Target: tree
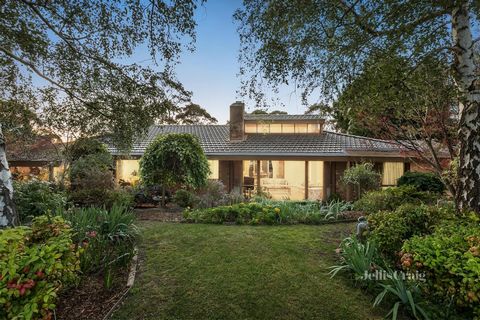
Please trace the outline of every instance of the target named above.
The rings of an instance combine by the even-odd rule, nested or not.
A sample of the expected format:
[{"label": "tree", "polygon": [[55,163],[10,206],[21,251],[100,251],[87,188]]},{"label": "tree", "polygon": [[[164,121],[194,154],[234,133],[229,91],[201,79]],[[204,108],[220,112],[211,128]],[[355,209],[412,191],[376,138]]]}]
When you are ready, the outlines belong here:
[{"label": "tree", "polygon": [[197,138],[189,134],[166,134],[158,137],[149,145],[140,161],[140,175],[143,183],[148,185],[159,184],[162,186],[162,205],[165,206],[165,190],[175,187],[200,188],[206,184],[210,171],[208,162]]},{"label": "tree", "polygon": [[2,131],[2,127],[0,123],[0,228],[8,226],[14,226],[18,225],[19,219],[13,200],[13,191],[12,178],[6,157],[5,140]]},{"label": "tree", "polygon": [[[439,61],[434,60],[426,61],[416,68],[412,68],[407,59],[394,55],[370,60],[366,63],[364,71],[349,83],[332,105],[324,108],[333,121],[337,130],[352,134],[392,140],[396,141],[412,154],[413,160],[420,159],[429,164],[439,177],[443,174],[445,163],[443,159],[453,160],[455,157],[457,109],[458,103],[454,86],[454,82],[448,71],[448,66]],[[454,185],[449,184],[449,190],[454,196],[456,192]]]},{"label": "tree", "polygon": [[[174,106],[190,102],[190,93],[175,79],[174,68],[183,49],[193,50],[196,23],[193,18],[194,11],[202,0],[146,1],[63,0],[55,1],[6,0],[0,2],[0,31],[0,100],[36,102],[45,118],[45,123],[51,127],[61,127],[87,135],[110,135],[112,142],[125,149],[130,147],[134,136],[146,132],[147,128]],[[138,63],[122,64],[140,45],[145,45],[157,70],[145,67]],[[11,191],[0,180],[0,189]],[[0,158],[5,159],[4,148],[0,148]],[[0,221],[7,221],[1,215]],[[0,207],[6,205],[0,201]]]},{"label": "tree", "polygon": [[460,208],[471,208],[480,214],[480,145],[477,140],[480,135],[480,81],[474,54],[475,41],[472,37],[472,29],[480,20],[478,1],[461,0],[449,1],[360,1],[349,0],[331,1],[272,0],[265,2],[245,0],[243,9],[236,12],[235,17],[240,22],[239,29],[241,40],[242,74],[252,74],[250,83],[258,83],[259,78],[264,77],[273,87],[294,81],[297,86],[302,88],[305,97],[319,91],[327,102],[332,102],[360,74],[364,71],[373,57],[382,59],[393,55],[406,58],[410,71],[429,64],[433,60],[440,61],[445,65],[453,65],[449,75],[455,78],[455,87],[459,102],[458,138],[459,144],[459,175],[457,199]]},{"label": "tree", "polygon": [[166,122],[185,124],[214,124],[218,122],[216,118],[212,116],[203,108],[199,104],[189,103],[186,106],[178,108],[178,110],[174,116],[175,117],[171,117],[171,121]]},{"label": "tree", "polygon": [[375,171],[373,163],[364,163],[362,164],[358,164],[346,169],[342,178],[342,182],[348,185],[356,186],[357,196],[359,199],[365,191],[369,191],[371,190],[378,189],[380,185],[381,174]]}]

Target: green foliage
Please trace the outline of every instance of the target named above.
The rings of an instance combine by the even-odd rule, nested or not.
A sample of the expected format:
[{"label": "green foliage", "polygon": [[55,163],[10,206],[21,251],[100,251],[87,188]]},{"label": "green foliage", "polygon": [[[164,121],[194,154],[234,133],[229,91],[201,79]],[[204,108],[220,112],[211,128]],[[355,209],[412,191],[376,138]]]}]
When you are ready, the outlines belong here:
[{"label": "green foliage", "polygon": [[[91,207],[91,208],[74,209],[63,212],[64,218],[70,221],[75,232],[74,241],[85,250],[81,258],[80,263],[82,271],[87,273],[94,272],[99,270],[103,272],[105,280],[109,280],[108,275],[112,272],[112,268],[121,268],[128,265],[134,253],[134,247],[138,233],[135,223],[135,216],[130,208],[115,205],[109,210]],[[107,281],[106,284],[111,285],[111,282]]]},{"label": "green foliage", "polygon": [[452,300],[460,310],[472,312],[474,316],[480,317],[480,261],[480,228],[478,217],[472,214],[473,221],[469,221],[468,218],[445,223],[438,227],[433,234],[422,236],[416,236],[406,241],[403,247],[404,255],[404,267],[412,271],[426,272],[426,292],[434,298],[447,303]]},{"label": "green foliage", "polygon": [[411,172],[407,172],[398,179],[397,186],[414,186],[417,190],[422,191],[434,192],[443,193],[445,190],[445,186],[441,179],[436,175],[432,173]]},{"label": "green foliage", "polygon": [[380,284],[384,291],[378,294],[374,302],[374,307],[380,305],[386,296],[393,297],[394,301],[393,307],[385,317],[393,320],[397,320],[399,316],[399,312],[403,309],[404,310],[416,319],[424,319],[428,320],[429,318],[428,314],[422,306],[424,302],[418,283],[412,284],[405,280],[400,276],[394,273],[390,273],[388,277],[389,279],[387,284],[381,283]]},{"label": "green foliage", "polygon": [[[69,161],[74,162],[80,159],[80,158],[92,155],[105,154],[109,154],[108,150],[107,150],[106,146],[97,139],[93,138],[78,138],[72,145],[68,150],[66,156]],[[111,160],[108,164],[110,166],[111,164]]]},{"label": "green foliage", "polygon": [[432,233],[437,225],[443,221],[455,218],[455,208],[447,206],[441,207],[413,204],[405,204],[400,206],[394,211],[380,211],[369,215],[368,220],[370,232],[369,240],[374,241],[378,246],[380,251],[387,257],[394,260],[396,255],[401,249],[404,241],[416,235],[424,235]]},{"label": "green foliage", "polygon": [[197,197],[191,192],[187,190],[181,189],[174,194],[173,201],[178,205],[183,208],[187,208],[188,207],[193,208],[195,205],[197,201]]},{"label": "green foliage", "polygon": [[31,227],[21,227],[6,229],[0,232],[0,319],[33,319],[42,318],[47,319],[52,317],[52,312],[55,308],[55,302],[59,289],[76,283],[79,266],[79,255],[81,250],[76,247],[72,241],[72,231],[69,225],[60,217],[51,218],[45,216],[35,217]]},{"label": "green foliage", "polygon": [[[105,150],[98,153],[91,153],[82,156],[72,163],[69,171],[71,184],[69,195],[69,199],[76,204],[82,206],[96,206],[100,207],[104,206],[110,208],[114,202],[120,201],[126,203],[131,202],[124,192],[115,190],[114,178],[111,169],[113,161],[112,156]],[[97,148],[92,148],[91,151],[97,151]]]},{"label": "green foliage", "polygon": [[25,181],[26,182],[16,181],[14,183],[14,200],[21,220],[25,222],[34,217],[47,214],[55,214],[60,209],[64,208],[67,204],[67,198],[66,193],[58,189],[58,187],[51,183],[35,180]]},{"label": "green foliage", "polygon": [[359,197],[366,191],[378,189],[380,185],[381,174],[375,171],[373,163],[367,163],[359,164],[346,169],[342,178],[342,182],[348,185],[356,186]]},{"label": "green foliage", "polygon": [[157,184],[161,184],[169,188],[175,186],[187,187],[196,189],[205,186],[210,171],[208,162],[197,138],[189,134],[166,134],[158,137],[149,145],[140,161],[140,172],[142,180],[146,185]]},{"label": "green foliage", "polygon": [[344,239],[340,245],[340,254],[341,256],[340,265],[330,267],[331,271],[330,272],[332,278],[342,271],[348,271],[354,274],[355,280],[362,280],[366,276],[364,275],[381,269],[378,264],[380,263],[377,249],[374,243],[368,241],[364,243],[360,242],[356,237],[349,237]]},{"label": "green foliage", "polygon": [[415,187],[409,186],[402,186],[404,187],[388,188],[377,191],[371,191],[366,193],[357,201],[353,204],[356,210],[364,211],[365,213],[370,214],[380,211],[393,211],[402,204],[407,203],[422,204],[420,203],[430,204],[435,202],[438,198],[438,194],[435,194],[427,192],[419,192]]},{"label": "green foliage", "polygon": [[283,201],[276,201],[264,199],[259,202],[243,203],[206,209],[202,209],[184,210],[184,217],[188,222],[205,223],[225,223],[248,224],[295,224],[299,223],[310,224],[321,224],[333,220],[341,219],[338,213],[349,209],[349,205],[344,203],[340,204],[336,203],[330,205],[322,206],[318,202],[308,201],[303,202]]},{"label": "green foliage", "polygon": [[[107,2],[103,1],[73,2],[68,1],[54,2],[49,1],[40,3],[16,1],[9,2],[2,6],[2,19],[0,29],[5,30],[0,62],[0,99],[23,99],[31,105],[42,105],[41,116],[48,127],[69,132],[80,132],[90,135],[109,135],[113,142],[123,147],[128,147],[135,136],[143,132],[159,118],[189,101],[190,93],[175,79],[174,67],[183,49],[194,49],[195,26],[194,13],[201,1],[187,0],[180,2],[164,2],[151,10],[151,3],[140,1],[121,1]],[[162,67],[151,67],[133,63],[126,63],[138,47],[144,45],[148,47],[151,58]],[[17,24],[25,27],[14,30],[10,26]],[[34,81],[35,77],[43,78],[41,85]]]}]

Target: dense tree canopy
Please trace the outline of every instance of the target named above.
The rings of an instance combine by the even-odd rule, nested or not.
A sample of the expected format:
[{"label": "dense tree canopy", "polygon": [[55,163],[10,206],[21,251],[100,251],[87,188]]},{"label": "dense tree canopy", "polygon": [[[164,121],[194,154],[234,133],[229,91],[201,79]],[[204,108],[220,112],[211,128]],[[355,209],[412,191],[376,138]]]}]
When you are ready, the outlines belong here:
[{"label": "dense tree canopy", "polygon": [[[54,122],[67,122],[69,127],[85,133],[112,133],[118,144],[128,144],[135,133],[142,132],[157,118],[165,114],[172,106],[190,101],[190,94],[175,78],[173,68],[182,49],[193,49],[195,25],[193,15],[198,3],[203,1],[189,0],[163,1],[159,0],[141,1],[63,0],[59,1],[4,0],[0,2],[0,75],[0,98],[7,100],[17,100],[22,92],[22,99],[28,94],[35,96],[42,108],[42,114],[52,117]],[[158,72],[139,63],[123,64],[124,58],[132,55],[140,47],[151,54],[151,65],[156,65]]]},{"label": "dense tree canopy", "polygon": [[[361,87],[363,80],[351,85],[359,77],[376,74],[374,68],[392,59],[402,59],[408,63],[402,66],[404,73],[413,73],[417,70],[432,68],[432,61],[439,61],[444,66],[452,66],[442,85],[449,85],[449,79],[455,79],[455,90],[459,103],[458,135],[460,160],[459,165],[459,185],[458,200],[461,207],[471,207],[480,213],[480,145],[477,140],[480,135],[480,80],[474,54],[476,41],[472,36],[478,33],[480,18],[479,2],[466,0],[444,1],[402,1],[392,0],[380,1],[328,0],[308,1],[294,0],[290,1],[274,0],[264,1],[244,0],[244,8],[236,12],[241,40],[242,75],[248,77],[245,94],[255,98],[262,95],[257,84],[267,82],[275,88],[283,84],[293,83],[303,90],[305,100],[315,93],[325,105],[331,103],[343,93],[346,88]],[[399,96],[397,90],[403,84],[396,84],[383,95]],[[379,92],[366,85],[363,97],[376,98],[372,93]],[[403,112],[402,105],[394,106],[397,112]],[[421,72],[417,72],[417,77],[422,77]],[[420,99],[426,99],[422,92]]]}]

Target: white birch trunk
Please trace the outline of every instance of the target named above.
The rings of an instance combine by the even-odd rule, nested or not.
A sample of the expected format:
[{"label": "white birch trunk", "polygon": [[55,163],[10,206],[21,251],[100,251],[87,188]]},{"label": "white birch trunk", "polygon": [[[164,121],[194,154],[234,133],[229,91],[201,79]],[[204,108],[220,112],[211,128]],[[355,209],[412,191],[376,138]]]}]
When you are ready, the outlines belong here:
[{"label": "white birch trunk", "polygon": [[6,149],[5,140],[2,132],[1,123],[0,125],[0,228],[4,228],[10,226],[14,226],[18,225],[18,218],[15,206],[13,202],[13,191],[12,178],[6,157]]},{"label": "white birch trunk", "polygon": [[457,195],[457,199],[460,209],[472,209],[480,214],[480,80],[476,72],[476,67],[474,62],[472,33],[469,12],[468,1],[465,1],[452,11],[452,33],[455,51],[455,64],[459,89],[462,95],[462,99],[460,107],[460,117],[459,130],[460,150],[459,177]]}]

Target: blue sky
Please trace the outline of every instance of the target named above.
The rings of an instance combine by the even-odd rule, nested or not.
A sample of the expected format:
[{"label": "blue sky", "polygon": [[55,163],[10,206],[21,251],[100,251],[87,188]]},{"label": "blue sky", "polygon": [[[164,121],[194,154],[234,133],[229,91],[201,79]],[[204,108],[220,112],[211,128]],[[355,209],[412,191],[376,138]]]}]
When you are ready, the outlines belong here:
[{"label": "blue sky", "polygon": [[[238,56],[240,43],[236,28],[236,23],[233,18],[234,11],[242,5],[241,0],[209,0],[205,5],[197,10],[196,19],[198,24],[197,29],[197,39],[195,52],[183,52],[177,70],[178,79],[182,82],[187,89],[193,92],[193,101],[203,107],[219,120],[219,123],[225,123],[228,118],[228,106],[237,100],[244,100],[248,111],[253,110],[253,103],[242,98],[237,92],[240,88],[240,80],[237,76],[239,69]],[[295,93],[289,88],[283,88],[280,94],[273,98],[278,98],[283,105],[272,106],[271,110],[277,109],[286,111],[290,113],[303,113],[305,109],[301,104],[299,92]]]}]

